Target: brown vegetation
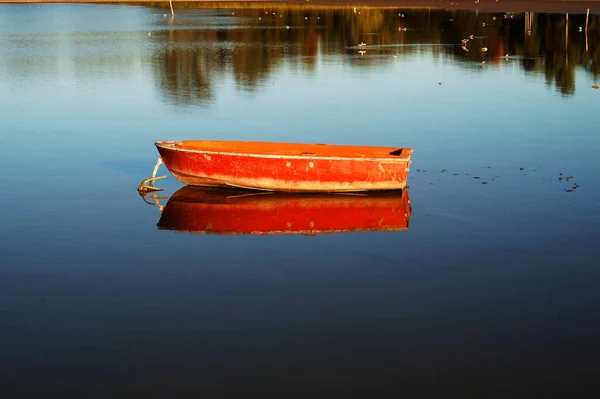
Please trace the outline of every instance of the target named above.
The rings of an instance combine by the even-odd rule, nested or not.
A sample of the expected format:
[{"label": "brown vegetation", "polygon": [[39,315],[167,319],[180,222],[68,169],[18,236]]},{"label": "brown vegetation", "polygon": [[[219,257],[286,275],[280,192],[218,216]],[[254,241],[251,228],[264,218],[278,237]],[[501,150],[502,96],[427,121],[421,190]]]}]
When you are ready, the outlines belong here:
[{"label": "brown vegetation", "polygon": [[[224,6],[234,8],[262,7],[268,4],[310,6],[355,7],[369,6],[376,7],[421,8],[478,10],[482,11],[509,12],[584,12],[588,7],[593,11],[600,12],[600,0],[497,0],[368,0],[246,0],[242,1],[236,0],[204,1],[172,0],[176,7],[217,7]],[[15,0],[0,0],[0,3],[65,3],[146,4],[151,5],[168,4],[169,1],[141,0]]]}]

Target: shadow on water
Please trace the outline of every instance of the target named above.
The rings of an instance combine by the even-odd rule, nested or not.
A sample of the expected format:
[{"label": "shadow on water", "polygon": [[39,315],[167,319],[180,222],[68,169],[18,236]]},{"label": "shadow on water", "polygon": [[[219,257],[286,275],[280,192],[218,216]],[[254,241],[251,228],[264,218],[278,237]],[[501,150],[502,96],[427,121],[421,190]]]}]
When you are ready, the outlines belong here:
[{"label": "shadow on water", "polygon": [[597,79],[600,74],[600,15],[589,15],[586,28],[586,15],[523,13],[481,13],[474,11],[440,10],[407,10],[368,8],[355,12],[352,8],[284,7],[277,7],[224,10],[184,9],[178,10],[176,19],[157,14],[151,39],[156,44],[153,65],[158,87],[167,101],[181,105],[205,106],[214,101],[214,86],[228,74],[232,74],[238,90],[252,92],[284,65],[290,65],[310,76],[321,56],[344,56],[347,64],[354,68],[380,67],[391,60],[401,62],[403,57],[430,54],[435,58],[450,57],[459,62],[464,69],[479,68],[496,63],[514,63],[527,73],[545,75],[547,84],[555,87],[563,96],[575,93],[575,70],[580,67],[587,71],[592,79]]},{"label": "shadow on water", "polygon": [[154,192],[143,197],[145,202],[157,205],[162,212],[157,226],[161,230],[169,230],[197,234],[260,235],[301,234],[310,235],[351,232],[400,231],[408,229],[412,209],[407,190],[384,192],[349,194],[306,194],[259,192],[249,190],[206,188],[185,186],[171,196],[164,207],[161,201],[167,198]]}]

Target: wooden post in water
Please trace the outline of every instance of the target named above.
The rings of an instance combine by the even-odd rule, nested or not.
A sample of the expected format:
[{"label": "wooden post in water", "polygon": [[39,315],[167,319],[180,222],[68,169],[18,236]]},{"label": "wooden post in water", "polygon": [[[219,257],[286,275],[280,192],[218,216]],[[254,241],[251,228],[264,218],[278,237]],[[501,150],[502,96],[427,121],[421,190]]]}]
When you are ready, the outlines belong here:
[{"label": "wooden post in water", "polygon": [[588,52],[588,27],[589,11],[590,11],[588,7],[586,15],[585,34],[586,46],[586,52]]},{"label": "wooden post in water", "polygon": [[174,12],[172,4],[172,0],[169,0],[171,11],[173,18],[174,16]]},{"label": "wooden post in water", "polygon": [[565,40],[565,44],[567,50],[568,48],[568,31],[569,15],[570,14],[566,13],[566,22],[565,35],[566,33]]},{"label": "wooden post in water", "polygon": [[534,21],[535,17],[535,13],[531,12],[525,12],[525,37],[530,36]]}]

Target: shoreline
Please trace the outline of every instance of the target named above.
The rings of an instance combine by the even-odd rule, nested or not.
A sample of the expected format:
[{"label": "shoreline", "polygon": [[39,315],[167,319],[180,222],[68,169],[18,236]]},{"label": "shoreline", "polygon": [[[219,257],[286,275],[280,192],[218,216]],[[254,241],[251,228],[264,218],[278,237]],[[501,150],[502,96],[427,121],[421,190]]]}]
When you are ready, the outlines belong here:
[{"label": "shoreline", "polygon": [[[242,1],[236,0],[202,1],[171,0],[176,8],[178,4],[182,8],[244,8],[267,7],[306,7],[313,8],[317,7],[340,8],[358,7],[383,8],[414,9],[477,10],[483,12],[537,12],[560,13],[568,12],[583,13],[589,8],[591,13],[600,13],[600,0],[552,0],[548,1],[538,0],[519,1],[515,0],[481,0],[477,3],[473,0],[468,1],[452,0],[353,0],[312,0],[308,1],[296,0],[269,1],[259,0],[250,0]],[[168,7],[169,1],[141,0],[0,0],[0,4],[91,4],[145,6]]]}]

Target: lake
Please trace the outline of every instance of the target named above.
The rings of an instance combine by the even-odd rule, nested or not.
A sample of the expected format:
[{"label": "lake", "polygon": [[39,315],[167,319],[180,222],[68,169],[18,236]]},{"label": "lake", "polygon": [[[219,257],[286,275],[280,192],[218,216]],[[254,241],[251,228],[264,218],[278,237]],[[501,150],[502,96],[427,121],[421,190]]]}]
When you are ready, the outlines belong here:
[{"label": "lake", "polygon": [[[600,83],[600,15],[578,12],[565,14],[516,13],[415,9],[292,6],[213,9],[175,7],[175,19],[167,8],[71,4],[0,5],[0,155],[3,213],[0,228],[0,384],[7,397],[101,397],[230,396],[242,394],[294,397],[315,394],[403,394],[413,397],[510,397],[582,393],[592,386],[600,361],[600,177],[599,91],[592,86]],[[252,140],[409,147],[414,151],[409,177],[407,219],[401,229],[315,234],[221,234],[158,226],[171,198],[183,186],[160,165],[157,197],[142,198],[135,189],[151,173],[158,158],[154,141],[186,139]],[[261,225],[260,212],[231,215],[242,223]],[[330,210],[356,219],[335,202]],[[358,202],[373,210],[381,202]],[[249,208],[266,205],[259,196]]]}]

